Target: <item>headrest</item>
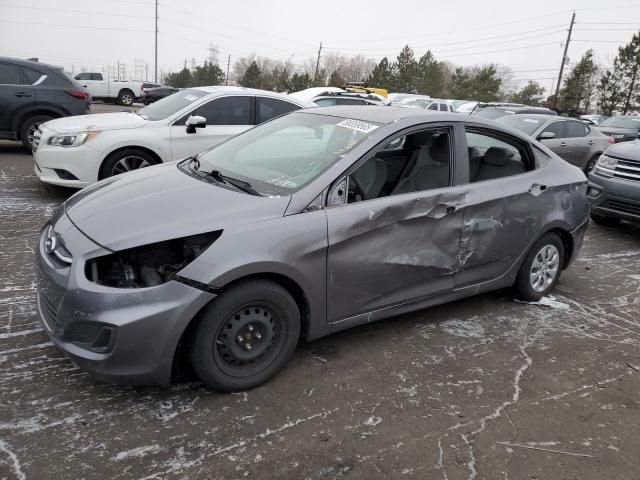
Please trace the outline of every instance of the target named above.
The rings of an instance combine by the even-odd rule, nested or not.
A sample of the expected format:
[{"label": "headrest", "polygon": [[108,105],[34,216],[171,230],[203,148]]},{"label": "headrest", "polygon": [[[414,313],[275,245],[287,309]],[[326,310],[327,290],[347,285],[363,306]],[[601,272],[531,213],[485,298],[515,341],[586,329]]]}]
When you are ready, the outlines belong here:
[{"label": "headrest", "polygon": [[450,154],[449,149],[449,142],[447,133],[441,133],[435,140],[431,146],[429,153],[432,159],[437,162],[442,163],[448,163]]},{"label": "headrest", "polygon": [[484,158],[484,163],[495,166],[504,166],[509,158],[507,150],[503,148],[497,147],[489,147],[485,153]]},{"label": "headrest", "polygon": [[429,144],[433,136],[433,132],[427,131],[420,132],[414,133],[408,137],[411,141],[411,145],[408,145],[412,148],[419,148]]}]

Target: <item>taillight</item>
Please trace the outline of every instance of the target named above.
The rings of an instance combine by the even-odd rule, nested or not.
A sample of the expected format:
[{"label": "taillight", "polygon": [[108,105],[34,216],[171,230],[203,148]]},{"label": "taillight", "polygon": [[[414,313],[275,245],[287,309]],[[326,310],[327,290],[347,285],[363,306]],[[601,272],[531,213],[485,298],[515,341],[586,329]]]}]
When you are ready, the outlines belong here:
[{"label": "taillight", "polygon": [[66,91],[67,94],[77,99],[83,100],[87,100],[89,98],[89,94],[82,91]]},{"label": "taillight", "polygon": [[612,136],[608,136],[608,143],[611,144],[617,143],[615,141],[615,140]]},{"label": "taillight", "polygon": [[140,86],[140,90],[143,91],[144,91],[144,87],[142,83]]}]

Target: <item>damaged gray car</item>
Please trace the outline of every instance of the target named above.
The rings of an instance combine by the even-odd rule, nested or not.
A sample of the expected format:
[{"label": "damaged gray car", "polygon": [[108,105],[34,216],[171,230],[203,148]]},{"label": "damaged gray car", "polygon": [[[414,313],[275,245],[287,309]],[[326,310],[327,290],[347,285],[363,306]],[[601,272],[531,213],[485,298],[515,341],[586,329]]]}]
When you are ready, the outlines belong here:
[{"label": "damaged gray car", "polygon": [[221,391],[240,391],[263,383],[283,367],[301,339],[312,340],[343,329],[495,289],[512,287],[526,300],[538,300],[554,287],[563,271],[578,254],[589,215],[585,175],[529,136],[481,118],[390,107],[344,107],[303,110],[286,115],[246,132],[195,157],[107,179],[77,193],[64,203],[41,231],[37,252],[38,276],[37,310],[52,341],[80,366],[111,382],[135,384],[169,383],[178,365],[187,365],[205,383]]}]

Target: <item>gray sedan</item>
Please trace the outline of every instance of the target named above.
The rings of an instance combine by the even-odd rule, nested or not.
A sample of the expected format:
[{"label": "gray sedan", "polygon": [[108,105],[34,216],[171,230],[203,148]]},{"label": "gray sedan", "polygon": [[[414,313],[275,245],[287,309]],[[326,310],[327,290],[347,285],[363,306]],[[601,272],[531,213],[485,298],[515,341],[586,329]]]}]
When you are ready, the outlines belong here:
[{"label": "gray sedan", "polygon": [[580,248],[588,219],[585,175],[524,134],[473,117],[394,107],[323,107],[291,113],[247,131],[195,157],[152,167],[106,179],[73,195],[43,228],[37,249],[39,314],[50,339],[76,362],[98,376],[116,382],[146,384],[170,382],[176,365],[188,365],[203,382],[225,392],[247,389],[264,382],[282,368],[301,339],[312,340],[340,330],[495,289],[513,287],[523,300],[537,300],[551,291]]},{"label": "gray sedan", "polygon": [[550,115],[528,114],[503,116],[495,121],[517,129],[535,138],[540,141],[555,153],[566,161],[582,169],[587,173],[591,171],[599,157],[613,141],[597,129],[593,128],[578,120]]}]

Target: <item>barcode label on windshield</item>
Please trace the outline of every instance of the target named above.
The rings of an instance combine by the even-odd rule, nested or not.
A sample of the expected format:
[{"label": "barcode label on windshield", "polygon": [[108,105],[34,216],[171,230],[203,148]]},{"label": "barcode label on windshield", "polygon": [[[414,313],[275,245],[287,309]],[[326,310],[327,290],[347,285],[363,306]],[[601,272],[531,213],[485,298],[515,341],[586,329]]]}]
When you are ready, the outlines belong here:
[{"label": "barcode label on windshield", "polygon": [[376,125],[361,121],[352,119],[348,119],[336,124],[338,126],[365,133],[369,133],[379,127]]}]

